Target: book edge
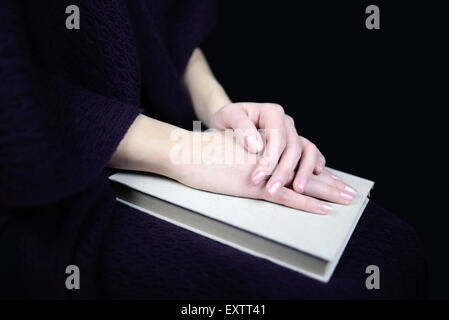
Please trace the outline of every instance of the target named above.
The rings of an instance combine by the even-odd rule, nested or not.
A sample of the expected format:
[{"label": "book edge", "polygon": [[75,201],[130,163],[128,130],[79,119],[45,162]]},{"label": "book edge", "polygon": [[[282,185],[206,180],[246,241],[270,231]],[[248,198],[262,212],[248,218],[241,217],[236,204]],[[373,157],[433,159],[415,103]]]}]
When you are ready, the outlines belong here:
[{"label": "book edge", "polygon": [[[269,261],[276,264],[315,279],[324,282],[328,282],[329,278],[328,271],[330,262],[321,258],[312,255],[276,242],[270,239],[264,238],[258,235],[214,219],[194,212],[191,212],[201,220],[214,220],[217,224],[226,226],[231,229],[244,234],[250,234],[253,238],[257,239],[259,246],[273,245],[275,249],[265,249],[265,251],[271,250],[271,253],[263,253],[259,250],[252,249],[248,243],[243,243],[236,241],[230,241],[206,231],[187,225],[184,223],[170,218],[162,214],[155,212],[157,210],[150,210],[142,206],[120,198],[119,194],[116,200],[122,203],[145,213],[183,228],[234,248],[238,250]],[[129,189],[130,194],[142,194],[142,196],[166,203],[167,205],[178,208],[184,211],[190,212],[190,210],[148,195],[124,185],[120,185]],[[322,269],[321,274],[319,271],[315,272],[309,270],[296,264],[284,262],[287,259],[301,259],[303,265],[311,264],[315,263],[315,266],[309,266],[308,269]],[[284,254],[284,260],[272,256],[272,252],[276,252],[276,254],[280,255],[279,251],[283,250],[290,251],[290,256],[286,259]]]}]

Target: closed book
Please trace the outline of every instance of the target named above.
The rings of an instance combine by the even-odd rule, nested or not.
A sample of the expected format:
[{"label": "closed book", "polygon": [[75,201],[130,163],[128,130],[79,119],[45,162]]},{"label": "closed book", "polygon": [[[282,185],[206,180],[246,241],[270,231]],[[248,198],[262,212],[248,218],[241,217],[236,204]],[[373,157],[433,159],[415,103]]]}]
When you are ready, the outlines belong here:
[{"label": "closed book", "polygon": [[178,182],[162,176],[138,172],[123,171],[110,176],[118,201],[156,217],[253,255],[267,259],[275,263],[321,281],[328,282],[369,200],[369,193],[375,182],[329,168],[327,168],[357,190],[358,194],[350,205],[332,204],[333,210],[325,215],[313,214],[262,200],[243,198],[213,193],[188,187]]}]

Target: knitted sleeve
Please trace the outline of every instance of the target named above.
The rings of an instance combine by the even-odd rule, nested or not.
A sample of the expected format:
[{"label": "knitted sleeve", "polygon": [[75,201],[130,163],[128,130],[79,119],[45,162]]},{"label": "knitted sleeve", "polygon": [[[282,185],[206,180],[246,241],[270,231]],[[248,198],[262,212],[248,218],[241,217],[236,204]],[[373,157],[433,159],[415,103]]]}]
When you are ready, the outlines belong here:
[{"label": "knitted sleeve", "polygon": [[81,190],[103,170],[129,127],[141,111],[139,107],[128,102],[120,101],[89,90],[73,83],[61,76],[52,75],[37,68],[32,62],[21,16],[13,1],[2,1],[0,12],[0,206],[17,207],[36,205],[54,201]]},{"label": "knitted sleeve", "polygon": [[[190,101],[185,89],[181,84],[183,74],[187,63],[194,49],[200,46],[202,41],[213,28],[216,22],[216,5],[214,0],[128,0],[127,3],[141,55],[142,77],[142,82],[144,97],[150,104],[158,107],[151,110],[151,115],[160,120],[169,122],[182,127],[191,129],[192,121],[196,118]],[[146,113],[147,109],[143,103]]]},{"label": "knitted sleeve", "polygon": [[216,1],[212,0],[181,1],[175,0],[172,5],[168,7],[166,14],[165,23],[166,34],[165,39],[168,50],[179,73],[182,74],[193,51],[204,39],[211,30],[215,27],[217,15]]}]

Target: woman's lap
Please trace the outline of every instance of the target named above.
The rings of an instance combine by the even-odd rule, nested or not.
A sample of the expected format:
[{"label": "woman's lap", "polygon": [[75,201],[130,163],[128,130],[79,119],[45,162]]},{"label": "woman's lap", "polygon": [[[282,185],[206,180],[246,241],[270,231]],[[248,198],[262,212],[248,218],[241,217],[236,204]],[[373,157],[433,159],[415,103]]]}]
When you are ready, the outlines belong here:
[{"label": "woman's lap", "polygon": [[[115,214],[104,246],[101,270],[103,287],[108,296],[117,298],[196,299],[217,299],[226,298],[265,299],[378,298],[419,298],[425,295],[426,278],[425,261],[421,247],[415,233],[411,227],[371,201],[365,211],[329,283],[325,284],[274,264],[264,259],[255,257],[166,222],[118,203],[115,209]],[[369,276],[365,272],[367,265],[377,265],[380,271],[380,289],[367,290],[364,280]]]}]

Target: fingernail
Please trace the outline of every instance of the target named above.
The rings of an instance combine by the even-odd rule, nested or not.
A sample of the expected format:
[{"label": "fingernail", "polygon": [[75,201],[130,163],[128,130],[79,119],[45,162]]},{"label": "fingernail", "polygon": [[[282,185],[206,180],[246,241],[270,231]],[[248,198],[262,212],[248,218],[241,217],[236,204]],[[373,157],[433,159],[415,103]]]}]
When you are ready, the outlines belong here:
[{"label": "fingernail", "polygon": [[332,206],[328,204],[323,203],[318,205],[318,209],[320,213],[328,213],[332,210]]},{"label": "fingernail", "polygon": [[306,180],[305,178],[301,178],[297,184],[296,186],[299,192],[304,192],[306,184]]},{"label": "fingernail", "polygon": [[269,193],[272,195],[273,195],[277,192],[281,185],[282,184],[278,181],[279,182],[275,182],[269,189]]},{"label": "fingernail", "polygon": [[336,180],[340,180],[342,179],[338,177],[332,174],[331,173],[331,177],[335,179]]},{"label": "fingernail", "polygon": [[258,152],[259,152],[262,150],[263,146],[261,142],[259,141],[255,135],[249,135],[251,136],[246,136],[245,138],[247,146],[248,147],[250,146]]},{"label": "fingernail", "polygon": [[344,190],[345,188],[345,192],[346,191],[354,195],[355,196],[357,195],[357,191],[353,188],[349,186],[345,186]]},{"label": "fingernail", "polygon": [[254,175],[253,179],[252,179],[255,184],[258,184],[259,183],[264,179],[265,175],[262,171],[260,171],[255,175]]},{"label": "fingernail", "polygon": [[349,202],[351,202],[353,199],[354,198],[353,195],[343,192],[341,192],[340,195],[342,198]]}]

